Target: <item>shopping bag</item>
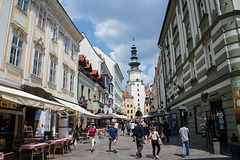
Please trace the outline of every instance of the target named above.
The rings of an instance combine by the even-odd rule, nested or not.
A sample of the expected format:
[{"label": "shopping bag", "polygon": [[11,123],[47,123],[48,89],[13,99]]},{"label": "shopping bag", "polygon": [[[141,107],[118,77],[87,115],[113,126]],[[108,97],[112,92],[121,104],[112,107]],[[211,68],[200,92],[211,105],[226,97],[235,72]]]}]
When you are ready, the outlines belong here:
[{"label": "shopping bag", "polygon": [[161,138],[158,138],[158,143],[161,145],[163,145]]},{"label": "shopping bag", "polygon": [[162,132],[161,138],[165,138],[164,132],[163,134]]},{"label": "shopping bag", "polygon": [[152,147],[152,137],[150,140],[150,144]]}]

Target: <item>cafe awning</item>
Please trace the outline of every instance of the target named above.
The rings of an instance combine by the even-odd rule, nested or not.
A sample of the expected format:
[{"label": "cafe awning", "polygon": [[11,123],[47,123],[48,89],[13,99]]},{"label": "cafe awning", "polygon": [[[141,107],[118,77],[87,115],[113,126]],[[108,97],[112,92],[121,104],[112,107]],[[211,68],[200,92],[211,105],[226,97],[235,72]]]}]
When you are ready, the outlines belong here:
[{"label": "cafe awning", "polygon": [[141,117],[143,118],[156,117],[161,117],[168,116],[170,114],[166,112],[167,113],[158,113],[151,115],[145,115]]},{"label": "cafe awning", "polygon": [[76,104],[69,102],[56,98],[53,98],[65,106],[65,108],[68,108],[79,112],[88,117],[96,119],[100,119],[101,117],[92,113],[89,112],[83,108]]},{"label": "cafe awning", "polygon": [[18,104],[35,107],[45,109],[57,110],[65,106],[62,105],[62,104],[45,99],[34,95],[20,90],[3,86],[0,86],[0,97],[2,97],[2,99],[17,103]]}]

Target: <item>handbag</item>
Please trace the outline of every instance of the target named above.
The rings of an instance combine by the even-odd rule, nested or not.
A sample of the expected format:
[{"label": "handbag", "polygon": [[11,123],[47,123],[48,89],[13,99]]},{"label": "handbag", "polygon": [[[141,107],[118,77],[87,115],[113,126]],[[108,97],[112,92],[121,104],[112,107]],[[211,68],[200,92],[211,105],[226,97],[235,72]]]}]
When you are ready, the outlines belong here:
[{"label": "handbag", "polygon": [[161,138],[158,138],[158,143],[161,145],[163,145]]},{"label": "handbag", "polygon": [[152,147],[152,137],[150,140],[150,144]]},{"label": "handbag", "polygon": [[165,138],[165,134],[163,133],[162,132],[161,138]]}]

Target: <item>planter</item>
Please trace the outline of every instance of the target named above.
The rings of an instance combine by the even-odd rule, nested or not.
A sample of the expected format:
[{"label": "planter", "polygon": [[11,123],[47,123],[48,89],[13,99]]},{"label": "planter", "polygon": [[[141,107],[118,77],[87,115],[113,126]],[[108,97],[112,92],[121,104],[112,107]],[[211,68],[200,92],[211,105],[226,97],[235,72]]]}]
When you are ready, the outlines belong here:
[{"label": "planter", "polygon": [[216,154],[220,154],[220,142],[213,142],[214,152]]},{"label": "planter", "polygon": [[231,154],[233,160],[239,160],[240,158],[240,142],[229,142],[229,147]]}]

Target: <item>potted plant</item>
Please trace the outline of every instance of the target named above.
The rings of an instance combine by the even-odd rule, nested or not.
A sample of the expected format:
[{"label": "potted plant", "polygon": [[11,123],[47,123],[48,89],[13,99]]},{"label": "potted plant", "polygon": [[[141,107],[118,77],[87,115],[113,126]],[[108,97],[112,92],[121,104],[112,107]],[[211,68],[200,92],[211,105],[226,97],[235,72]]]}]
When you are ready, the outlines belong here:
[{"label": "potted plant", "polygon": [[220,141],[219,143],[218,138],[213,138],[213,142],[214,152],[216,154],[220,154]]},{"label": "potted plant", "polygon": [[239,160],[240,158],[240,151],[239,153],[240,149],[240,142],[238,141],[238,137],[234,134],[236,133],[232,133],[231,140],[231,142],[229,142],[229,147],[231,154],[233,160]]}]

